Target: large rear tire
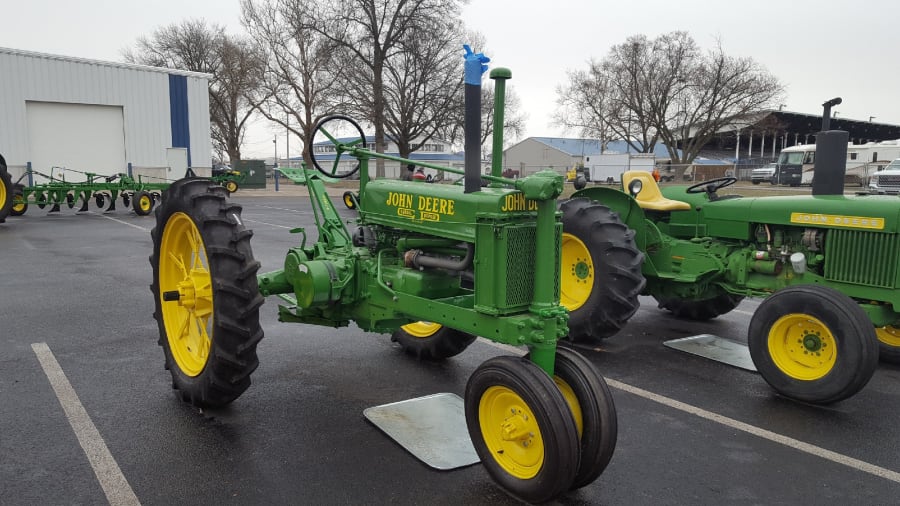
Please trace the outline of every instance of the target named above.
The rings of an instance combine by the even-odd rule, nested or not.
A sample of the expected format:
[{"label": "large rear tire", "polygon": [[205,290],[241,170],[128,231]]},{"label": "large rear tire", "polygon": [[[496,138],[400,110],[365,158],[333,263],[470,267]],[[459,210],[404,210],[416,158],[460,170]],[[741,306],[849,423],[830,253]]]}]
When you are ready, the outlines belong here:
[{"label": "large rear tire", "polygon": [[391,340],[398,343],[405,352],[421,360],[438,361],[455,356],[462,352],[475,340],[476,336],[453,329],[432,322],[418,321],[404,326],[394,332]]},{"label": "large rear tire", "polygon": [[226,203],[224,188],[204,180],[184,180],[173,183],[156,214],[157,223],[151,232],[154,248],[150,261],[153,272],[151,290],[154,296],[155,311],[166,368],[170,370],[174,388],[180,391],[182,399],[197,406],[222,406],[239,397],[250,385],[250,375],[258,365],[256,347],[263,335],[259,322],[259,308],[264,300],[259,293],[256,275],[260,264],[254,260],[250,244],[251,231],[245,228],[240,218],[241,206]]},{"label": "large rear tire", "polygon": [[14,193],[12,182],[3,158],[0,156],[0,223],[9,215],[13,205]]},{"label": "large rear tire", "polygon": [[705,321],[727,313],[735,309],[744,297],[727,293],[722,293],[713,297],[702,300],[688,300],[672,298],[662,298],[654,296],[659,304],[658,308],[671,311],[675,317],[698,321]]},{"label": "large rear tire", "polygon": [[638,297],[646,283],[641,271],[643,255],[638,249],[634,240],[635,233],[620,220],[617,214],[605,206],[585,198],[574,198],[561,203],[563,230],[560,281],[560,303],[569,310],[569,339],[576,342],[606,338],[618,332],[639,307]]},{"label": "large rear tire", "polygon": [[762,302],[751,319],[748,334],[748,344],[752,360],[763,378],[778,392],[787,397],[811,403],[828,404],[845,399],[855,394],[867,384],[877,368],[879,352],[875,329],[865,312],[853,299],[833,289],[818,285],[799,285],[779,290]]}]

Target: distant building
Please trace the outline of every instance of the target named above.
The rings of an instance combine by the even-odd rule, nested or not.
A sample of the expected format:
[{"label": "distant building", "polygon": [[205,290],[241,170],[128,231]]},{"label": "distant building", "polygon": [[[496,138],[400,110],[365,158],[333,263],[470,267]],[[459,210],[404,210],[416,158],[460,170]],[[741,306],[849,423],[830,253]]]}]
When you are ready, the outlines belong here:
[{"label": "distant building", "polygon": [[[590,157],[601,153],[601,144],[599,140],[593,139],[581,139],[546,137],[529,137],[503,151],[503,170],[516,170],[521,178],[545,169],[552,169],[564,174],[569,169],[578,164],[589,165]],[[627,153],[629,149],[626,142],[621,140],[608,142],[602,153]],[[664,145],[656,144],[654,154],[658,162],[668,160],[670,157]]]},{"label": "distant building", "polygon": [[[460,152],[453,152],[451,143],[441,140],[431,139],[408,156],[413,161],[464,170],[464,154]],[[335,159],[336,147],[329,140],[313,144],[313,153],[316,159],[324,168],[330,172]],[[385,160],[385,178],[398,179],[406,169],[406,165],[395,161]],[[347,154],[342,154],[336,173],[349,172],[358,162]],[[435,169],[425,168],[425,174],[439,180],[443,178],[452,179],[459,177],[452,174],[443,174]],[[395,142],[388,138],[385,154],[393,156],[399,156],[399,150]],[[366,148],[375,151],[375,136],[366,136]],[[369,175],[374,178],[376,173],[376,160],[369,160]],[[359,138],[340,138],[338,142],[351,142]],[[326,167],[322,162],[328,162]]]},{"label": "distant building", "polygon": [[[54,55],[0,48],[0,149],[15,180],[23,173],[29,163],[35,171],[49,173],[52,166],[105,175],[127,172],[129,165],[135,174],[160,179],[182,178],[188,166],[199,175],[208,175],[212,168],[208,87],[211,76],[207,74]],[[66,174],[68,180],[79,181],[82,175]]]}]

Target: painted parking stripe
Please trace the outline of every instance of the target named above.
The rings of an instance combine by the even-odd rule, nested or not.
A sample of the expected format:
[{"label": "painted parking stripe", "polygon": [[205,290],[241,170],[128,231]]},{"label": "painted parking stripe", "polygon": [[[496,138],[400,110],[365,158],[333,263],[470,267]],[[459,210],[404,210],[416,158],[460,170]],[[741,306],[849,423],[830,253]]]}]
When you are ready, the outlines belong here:
[{"label": "painted parking stripe", "polygon": [[293,227],[275,224],[265,222],[256,220],[248,219],[244,217],[243,221],[247,222],[256,223],[273,227],[281,228],[286,229],[292,229],[297,227]]},{"label": "painted parking stripe", "polygon": [[139,501],[108,449],[102,437],[90,418],[52,352],[46,343],[33,343],[32,347],[56,395],[75,434],[111,506],[125,506],[140,505]]},{"label": "painted parking stripe", "polygon": [[112,217],[94,213],[89,211],[88,213],[96,215],[109,220],[141,230],[146,232],[150,232],[149,228],[142,227],[125,221],[117,219]]},{"label": "painted parking stripe", "polygon": [[[895,482],[900,484],[900,473],[813,445],[721,415],[606,377],[607,384],[611,387],[704,419],[742,431],[747,433],[845,466]],[[488,340],[480,337],[479,341],[495,347],[521,356],[525,354],[527,350]]]},{"label": "painted parking stripe", "polygon": [[721,415],[614,380],[606,378],[607,383],[612,387],[667,406],[747,433],[839,464],[895,482],[900,484],[900,473],[816,446]]}]

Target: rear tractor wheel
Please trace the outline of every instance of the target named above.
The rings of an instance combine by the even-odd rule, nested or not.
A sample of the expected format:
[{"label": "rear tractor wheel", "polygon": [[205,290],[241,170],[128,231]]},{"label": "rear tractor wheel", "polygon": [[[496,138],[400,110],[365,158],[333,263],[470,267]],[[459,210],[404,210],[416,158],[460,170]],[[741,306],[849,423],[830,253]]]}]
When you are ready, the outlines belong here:
[{"label": "rear tractor wheel", "polygon": [[763,378],[778,392],[787,397],[811,403],[826,404],[843,400],[855,394],[867,384],[877,368],[879,352],[876,332],[865,312],[853,299],[833,289],[818,285],[799,285],[779,290],[762,302],[752,317],[748,332],[748,344],[752,360]]},{"label": "rear tractor wheel", "polygon": [[455,356],[462,352],[475,340],[476,336],[452,329],[436,323],[420,321],[405,325],[392,334],[391,340],[398,343],[405,352],[421,360],[438,361]]},{"label": "rear tractor wheel", "polygon": [[563,227],[560,280],[560,303],[570,311],[569,339],[575,342],[605,338],[617,333],[639,307],[638,297],[646,283],[641,271],[643,256],[635,244],[633,232],[607,207],[585,198],[574,198],[561,203]]},{"label": "rear tractor wheel", "polygon": [[466,421],[471,440],[488,474],[511,495],[527,502],[538,503],[548,501],[569,490],[574,481],[579,464],[579,441],[577,428],[564,396],[546,373],[528,359],[500,355],[488,360],[479,366],[470,377],[465,391],[465,409]]},{"label": "rear tractor wheel", "polygon": [[246,230],[240,219],[241,206],[227,204],[225,190],[220,186],[196,179],[175,182],[168,191],[168,196],[156,212],[157,223],[151,232],[154,250],[150,260],[153,272],[151,290],[154,296],[155,311],[166,367],[170,372],[174,387],[185,401],[198,406],[220,406],[230,403],[249,387],[251,374],[258,365],[256,347],[263,335],[259,322],[259,308],[264,301],[258,290],[256,273],[260,265],[254,260],[250,244],[251,231]]},{"label": "rear tractor wheel", "polygon": [[6,169],[6,166],[1,156],[0,159],[0,223],[10,214],[14,199],[14,191],[10,176]]}]

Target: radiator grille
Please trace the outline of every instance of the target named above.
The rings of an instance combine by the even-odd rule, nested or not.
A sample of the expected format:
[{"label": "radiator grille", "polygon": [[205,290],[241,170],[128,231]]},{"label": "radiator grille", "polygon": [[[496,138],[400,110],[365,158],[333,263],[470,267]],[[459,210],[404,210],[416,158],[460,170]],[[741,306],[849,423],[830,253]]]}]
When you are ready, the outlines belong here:
[{"label": "radiator grille", "polygon": [[831,229],[827,231],[825,243],[825,259],[824,274],[827,280],[884,288],[894,288],[897,274],[898,244],[898,235],[851,230]]},{"label": "radiator grille", "polygon": [[507,251],[506,272],[507,285],[506,296],[506,302],[507,308],[530,303],[534,284],[534,270],[532,266],[534,259],[532,253],[535,247],[535,228],[531,226],[526,227],[518,226],[509,228]]}]

